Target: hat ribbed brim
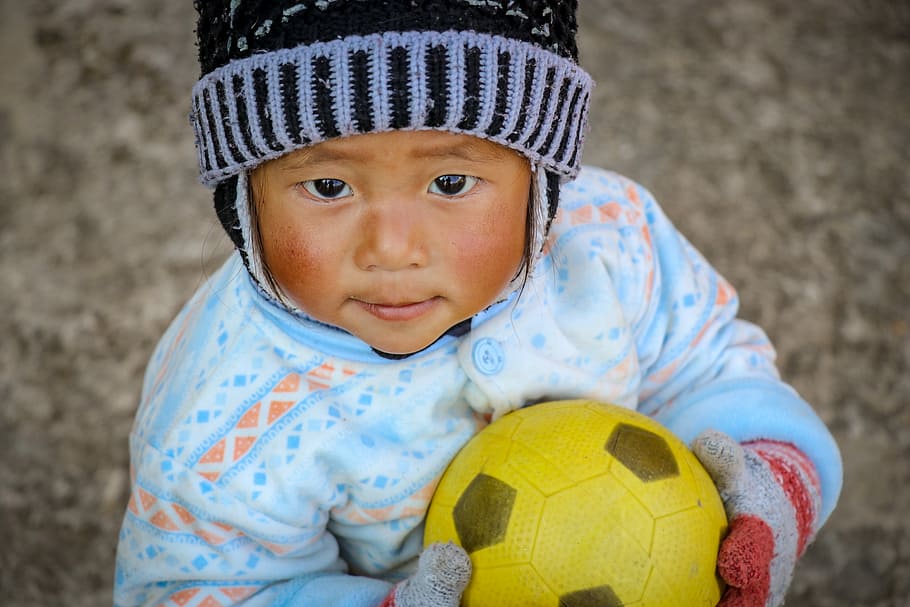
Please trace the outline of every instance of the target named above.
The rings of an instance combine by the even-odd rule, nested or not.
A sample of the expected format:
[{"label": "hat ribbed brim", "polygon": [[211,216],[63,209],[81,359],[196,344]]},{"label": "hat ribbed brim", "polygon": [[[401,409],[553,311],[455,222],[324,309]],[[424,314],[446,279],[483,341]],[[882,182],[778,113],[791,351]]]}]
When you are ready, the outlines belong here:
[{"label": "hat ribbed brim", "polygon": [[578,171],[592,83],[590,76],[572,61],[524,41],[467,31],[392,32],[334,40],[258,54],[234,61],[205,75],[194,87],[191,112],[202,182],[210,186],[270,159],[331,138],[374,132],[432,129],[474,135],[511,147],[551,172],[572,178]]}]

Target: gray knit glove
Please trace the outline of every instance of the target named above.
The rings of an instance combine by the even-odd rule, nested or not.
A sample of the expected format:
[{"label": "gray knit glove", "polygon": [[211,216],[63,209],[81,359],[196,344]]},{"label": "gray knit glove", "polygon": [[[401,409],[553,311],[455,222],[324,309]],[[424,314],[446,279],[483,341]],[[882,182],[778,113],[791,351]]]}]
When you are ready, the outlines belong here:
[{"label": "gray knit glove", "polygon": [[718,557],[718,572],[728,586],[718,607],[777,607],[781,605],[792,578],[795,563],[816,532],[820,505],[820,486],[814,467],[805,455],[792,444],[765,440],[741,444],[721,432],[709,430],[699,435],[692,444],[693,451],[714,480],[724,504],[729,522],[729,531],[721,545]]},{"label": "gray knit glove", "polygon": [[416,572],[410,577],[394,587],[380,607],[458,607],[462,594],[470,579],[472,568],[470,558],[463,548],[451,542],[446,544],[436,542],[425,548],[419,558]]}]

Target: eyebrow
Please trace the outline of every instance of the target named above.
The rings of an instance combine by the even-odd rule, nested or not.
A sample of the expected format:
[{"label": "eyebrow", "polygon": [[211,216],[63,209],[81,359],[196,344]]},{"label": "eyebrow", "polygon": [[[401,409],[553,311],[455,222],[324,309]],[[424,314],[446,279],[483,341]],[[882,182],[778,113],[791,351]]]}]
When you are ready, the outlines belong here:
[{"label": "eyebrow", "polygon": [[[466,141],[450,146],[436,144],[416,147],[410,156],[417,158],[430,158],[439,159],[454,158],[472,162],[488,162],[502,159],[508,152],[495,146],[484,146],[470,141]],[[279,167],[284,170],[294,170],[315,164],[335,162],[353,162],[369,160],[369,154],[362,153],[356,149],[352,150],[341,150],[323,146],[302,148],[297,153],[286,157]]]},{"label": "eyebrow", "polygon": [[466,142],[453,146],[428,146],[426,149],[420,150],[415,155],[419,157],[430,158],[456,158],[468,161],[473,161],[482,162],[502,159],[508,153],[497,146],[485,146],[472,142]]}]

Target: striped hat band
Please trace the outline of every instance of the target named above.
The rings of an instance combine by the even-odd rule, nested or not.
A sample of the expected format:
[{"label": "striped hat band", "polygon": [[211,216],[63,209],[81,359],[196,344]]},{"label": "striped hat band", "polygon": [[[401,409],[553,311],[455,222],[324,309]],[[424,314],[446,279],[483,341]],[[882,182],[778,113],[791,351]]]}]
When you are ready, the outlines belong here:
[{"label": "striped hat band", "polygon": [[191,119],[195,134],[202,183],[213,185],[290,151],[336,137],[394,130],[439,130],[478,136],[514,149],[549,171],[569,178],[577,175],[593,82],[589,75],[569,59],[524,41],[470,31],[389,32],[332,40],[256,54],[233,61],[203,76],[193,88]]}]

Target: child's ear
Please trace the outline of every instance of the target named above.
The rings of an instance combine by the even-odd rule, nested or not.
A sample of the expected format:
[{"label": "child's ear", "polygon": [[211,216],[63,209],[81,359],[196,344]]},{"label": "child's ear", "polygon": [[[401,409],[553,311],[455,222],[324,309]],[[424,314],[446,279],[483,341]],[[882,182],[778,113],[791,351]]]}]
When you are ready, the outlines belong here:
[{"label": "child's ear", "polygon": [[245,246],[243,235],[235,203],[237,194],[238,176],[233,176],[215,185],[214,202],[216,213],[218,218],[235,247],[242,250]]}]

